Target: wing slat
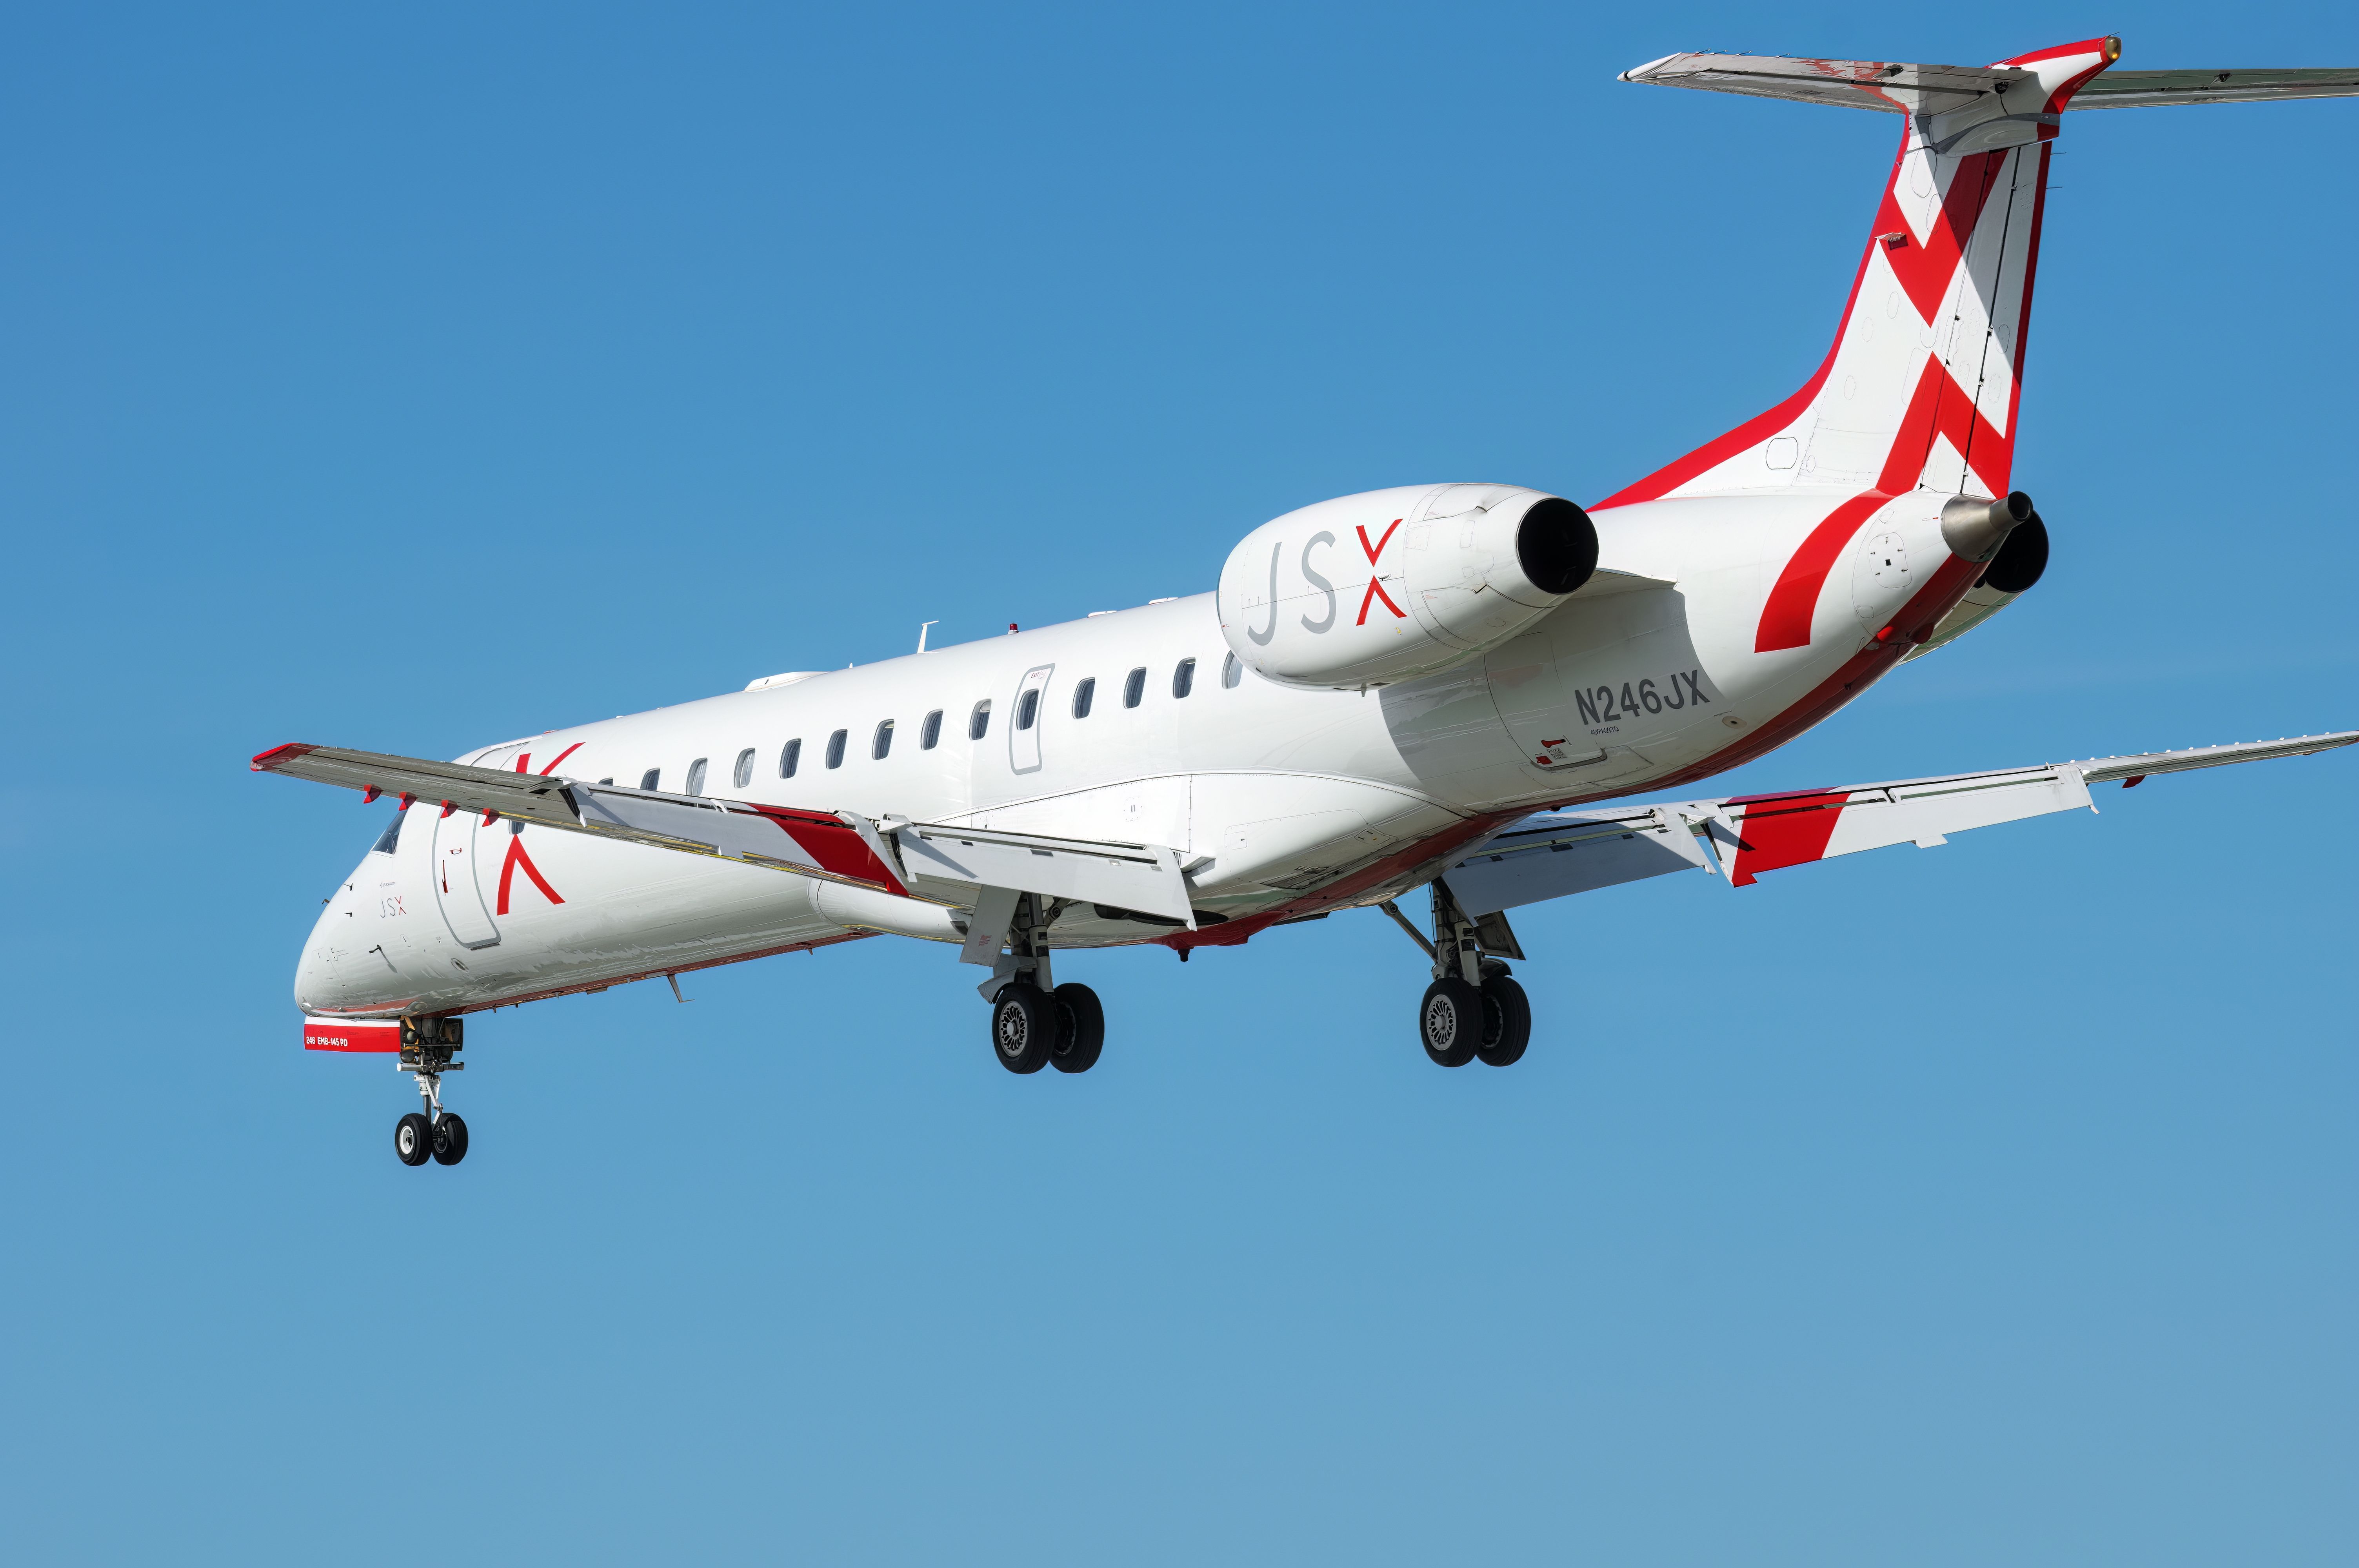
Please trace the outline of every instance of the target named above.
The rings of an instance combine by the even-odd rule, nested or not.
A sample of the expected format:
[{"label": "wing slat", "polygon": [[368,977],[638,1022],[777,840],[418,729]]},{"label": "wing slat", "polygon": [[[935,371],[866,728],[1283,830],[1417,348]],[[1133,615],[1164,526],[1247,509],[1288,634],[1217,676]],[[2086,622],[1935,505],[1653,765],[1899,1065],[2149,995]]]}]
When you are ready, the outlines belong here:
[{"label": "wing slat", "polygon": [[1179,853],[1169,847],[1073,839],[886,818],[882,824],[853,812],[832,813],[713,797],[674,795],[523,773],[307,744],[275,747],[252,760],[252,770],[377,793],[450,811],[468,811],[860,886],[940,904],[972,908],[985,887],[998,887],[1158,914],[1192,928],[1195,919]]}]

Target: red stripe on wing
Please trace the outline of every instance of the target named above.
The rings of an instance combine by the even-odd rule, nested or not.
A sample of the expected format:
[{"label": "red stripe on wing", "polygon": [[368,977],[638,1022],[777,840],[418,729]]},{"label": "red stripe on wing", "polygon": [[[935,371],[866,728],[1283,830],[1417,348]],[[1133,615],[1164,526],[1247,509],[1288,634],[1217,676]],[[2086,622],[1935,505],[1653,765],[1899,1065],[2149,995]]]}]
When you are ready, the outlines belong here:
[{"label": "red stripe on wing", "polygon": [[1748,804],[1738,823],[1739,847],[1732,869],[1731,886],[1745,886],[1755,881],[1759,873],[1822,859],[1850,791],[1773,796]]},{"label": "red stripe on wing", "polygon": [[860,833],[832,815],[771,806],[749,806],[748,810],[772,822],[821,870],[831,875],[874,886],[898,896],[907,896],[907,890],[894,871],[878,857]]}]

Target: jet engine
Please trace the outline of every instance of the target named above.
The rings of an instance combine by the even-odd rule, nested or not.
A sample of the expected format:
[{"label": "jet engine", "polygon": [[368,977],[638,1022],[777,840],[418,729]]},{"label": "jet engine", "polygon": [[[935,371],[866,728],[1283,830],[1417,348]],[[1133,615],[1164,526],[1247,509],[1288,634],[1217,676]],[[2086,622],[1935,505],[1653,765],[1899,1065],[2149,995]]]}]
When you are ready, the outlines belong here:
[{"label": "jet engine", "polygon": [[1589,516],[1570,500],[1512,485],[1462,483],[1387,489],[1321,502],[1278,517],[1250,533],[1232,552],[1220,575],[1217,601],[1224,638],[1242,663],[1274,682],[1299,687],[1364,689],[1436,672],[1473,658],[1519,634],[1580,589],[1596,568],[1599,540]]},{"label": "jet engine", "polygon": [[[1911,659],[1947,643],[1996,614],[2039,580],[2049,562],[2049,542],[2043,520],[2020,493],[2006,499],[2022,502],[2023,519],[2008,527],[1975,583],[1935,625],[1926,643],[1909,654]],[[1995,509],[2006,502],[1988,503]]]}]

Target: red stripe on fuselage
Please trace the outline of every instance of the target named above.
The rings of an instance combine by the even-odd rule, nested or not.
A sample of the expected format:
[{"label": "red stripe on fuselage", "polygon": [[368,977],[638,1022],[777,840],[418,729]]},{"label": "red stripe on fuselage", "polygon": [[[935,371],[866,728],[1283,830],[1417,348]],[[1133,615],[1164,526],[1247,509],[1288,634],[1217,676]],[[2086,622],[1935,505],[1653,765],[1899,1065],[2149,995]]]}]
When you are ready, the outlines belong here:
[{"label": "red stripe on fuselage", "polygon": [[1963,396],[1940,362],[1929,354],[1875,485],[1838,505],[1804,540],[1784,568],[1766,601],[1756,631],[1756,652],[1764,653],[1809,645],[1816,605],[1831,572],[1859,527],[1886,503],[1916,488],[1935,440],[1946,435],[1961,455],[1973,449],[1992,455],[1995,467],[1995,483],[2004,490],[2011,465],[2011,440],[1994,428]]},{"label": "red stripe on fuselage", "polygon": [[397,1053],[400,1048],[400,1026],[398,1021],[375,1022],[306,1019],[304,1026],[303,1049],[345,1053]]}]

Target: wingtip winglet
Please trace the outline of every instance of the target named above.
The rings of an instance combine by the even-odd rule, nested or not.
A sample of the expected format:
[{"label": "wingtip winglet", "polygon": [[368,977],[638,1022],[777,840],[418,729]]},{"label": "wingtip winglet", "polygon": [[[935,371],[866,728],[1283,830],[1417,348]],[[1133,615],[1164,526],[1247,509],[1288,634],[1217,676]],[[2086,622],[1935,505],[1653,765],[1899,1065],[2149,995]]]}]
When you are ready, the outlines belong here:
[{"label": "wingtip winglet", "polygon": [[287,743],[267,750],[252,758],[249,771],[259,772],[277,771],[279,765],[317,750],[316,745],[304,743]]}]

